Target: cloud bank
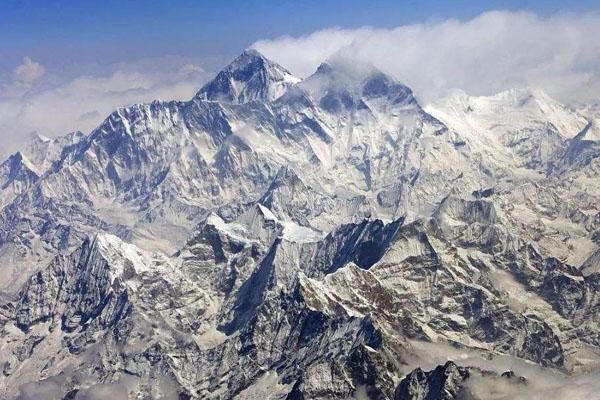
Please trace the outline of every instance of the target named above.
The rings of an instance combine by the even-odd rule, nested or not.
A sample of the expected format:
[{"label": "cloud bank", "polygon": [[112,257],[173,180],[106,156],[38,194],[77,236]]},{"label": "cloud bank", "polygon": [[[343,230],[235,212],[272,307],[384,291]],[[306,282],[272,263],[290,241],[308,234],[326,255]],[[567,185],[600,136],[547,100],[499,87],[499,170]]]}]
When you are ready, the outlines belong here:
[{"label": "cloud bank", "polygon": [[370,62],[380,69],[391,74],[412,88],[420,98],[427,102],[442,95],[451,89],[458,88],[474,95],[492,94],[510,88],[527,86],[541,89],[564,102],[584,102],[600,98],[600,14],[561,14],[545,18],[527,12],[506,12],[497,11],[485,13],[469,21],[448,20],[401,26],[393,29],[364,28],[353,30],[335,28],[318,31],[302,37],[284,37],[256,42],[252,46],[300,76],[306,76],[314,71],[320,62],[336,54],[363,62]]},{"label": "cloud bank", "polygon": [[134,63],[113,65],[104,67],[90,66],[89,72],[66,78],[49,72],[44,66],[26,56],[21,64],[13,70],[10,78],[0,83],[0,156],[5,157],[16,150],[35,132],[50,137],[60,136],[76,130],[88,132],[94,128],[116,108],[157,99],[170,100],[187,100],[194,94],[210,75],[199,66],[184,59],[169,57],[159,59],[141,60]]}]

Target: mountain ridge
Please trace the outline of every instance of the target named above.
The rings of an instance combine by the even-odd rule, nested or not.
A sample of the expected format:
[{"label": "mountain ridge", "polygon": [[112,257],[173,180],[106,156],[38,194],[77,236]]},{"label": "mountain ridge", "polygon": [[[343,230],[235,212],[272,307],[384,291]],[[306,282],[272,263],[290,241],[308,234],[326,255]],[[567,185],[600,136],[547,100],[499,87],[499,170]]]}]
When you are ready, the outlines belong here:
[{"label": "mountain ridge", "polygon": [[[462,96],[422,108],[410,89],[383,73],[362,66],[350,73],[332,59],[301,82],[288,77],[286,70],[252,50],[243,53],[187,102],[155,102],[118,109],[87,136],[75,133],[61,140],[61,151],[28,150],[35,163],[18,162],[41,170],[22,187],[1,191],[7,203],[0,211],[0,256],[4,289],[16,288],[0,303],[1,394],[11,399],[30,384],[51,385],[63,396],[76,396],[99,384],[120,385],[133,396],[173,396],[180,398],[250,398],[268,388],[279,398],[421,398],[427,387],[437,390],[438,375],[455,376],[473,363],[500,375],[507,370],[493,364],[506,358],[516,365],[539,365],[531,380],[525,367],[515,371],[532,382],[594,369],[600,362],[600,321],[596,314],[600,276],[596,271],[600,226],[598,173],[594,140],[586,139],[591,122],[539,93],[521,89],[486,98]],[[465,361],[450,365],[428,352],[445,345],[463,352]],[[426,374],[432,359],[445,366]],[[463,387],[462,379],[451,379],[452,390]]]}]

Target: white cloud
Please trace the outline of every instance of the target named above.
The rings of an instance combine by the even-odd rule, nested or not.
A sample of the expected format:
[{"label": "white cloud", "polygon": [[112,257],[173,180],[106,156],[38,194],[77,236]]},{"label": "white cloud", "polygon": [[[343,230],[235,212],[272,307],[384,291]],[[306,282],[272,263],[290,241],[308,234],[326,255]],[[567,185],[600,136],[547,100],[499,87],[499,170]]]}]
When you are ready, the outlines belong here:
[{"label": "white cloud", "polygon": [[285,37],[257,42],[252,46],[299,75],[305,76],[314,71],[320,62],[335,54],[370,63],[393,75],[414,89],[418,96],[427,101],[439,96],[453,88],[460,88],[471,94],[490,94],[513,87],[529,86],[543,89],[564,102],[587,101],[600,98],[600,14],[561,14],[546,18],[523,12],[488,12],[468,21],[449,20],[402,26],[392,29],[365,28],[349,30],[335,28],[318,31],[302,37]]},{"label": "white cloud", "polygon": [[364,28],[353,30],[349,30],[337,28],[328,29],[317,31],[309,35],[298,37],[285,36],[272,40],[262,40],[251,45],[269,58],[276,61],[296,74],[300,76],[305,77],[313,73],[318,65],[340,49],[350,45],[356,40],[368,37],[375,30],[368,28]]},{"label": "white cloud", "polygon": [[15,80],[22,82],[28,83],[33,82],[37,80],[42,77],[45,73],[45,68],[40,64],[34,61],[28,57],[24,57],[23,63],[15,68],[12,73]]},{"label": "white cloud", "polygon": [[21,143],[34,131],[49,137],[59,136],[75,130],[89,132],[118,107],[159,99],[168,100],[186,100],[192,97],[209,75],[201,67],[186,60],[167,58],[163,59],[143,60],[130,64],[121,64],[107,67],[93,75],[83,75],[67,79],[55,76],[46,76],[43,82],[34,80],[36,74],[32,71],[37,70],[37,78],[41,77],[38,66],[43,70],[42,66],[26,58],[23,65],[16,68],[13,73],[13,80],[0,85],[0,156],[4,156],[18,149]]}]

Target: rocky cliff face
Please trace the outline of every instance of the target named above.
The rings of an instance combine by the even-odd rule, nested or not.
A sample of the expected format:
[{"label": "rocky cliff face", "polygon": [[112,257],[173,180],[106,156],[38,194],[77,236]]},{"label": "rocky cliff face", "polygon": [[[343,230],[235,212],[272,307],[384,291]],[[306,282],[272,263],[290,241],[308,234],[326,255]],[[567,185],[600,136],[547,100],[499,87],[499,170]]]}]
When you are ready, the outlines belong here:
[{"label": "rocky cliff face", "polygon": [[[95,389],[132,397],[241,399],[258,397],[300,399],[362,398],[387,399],[489,398],[469,382],[501,378],[502,371],[490,367],[506,358],[561,375],[597,368],[600,337],[597,307],[600,217],[596,162],[596,138],[589,133],[593,122],[537,92],[514,91],[483,99],[460,95],[423,109],[408,88],[369,66],[350,68],[339,60],[322,64],[313,76],[301,81],[255,51],[246,51],[188,102],[156,102],[117,110],[89,135],[72,135],[46,158],[40,155],[41,141],[27,151],[33,162],[19,153],[0,166],[3,205],[0,212],[0,253],[3,293],[0,309],[0,392],[6,399],[45,390],[57,398],[75,398]],[[469,360],[489,367],[462,367],[449,363],[427,372],[436,345],[474,353]],[[499,385],[511,393],[522,389]]]}]

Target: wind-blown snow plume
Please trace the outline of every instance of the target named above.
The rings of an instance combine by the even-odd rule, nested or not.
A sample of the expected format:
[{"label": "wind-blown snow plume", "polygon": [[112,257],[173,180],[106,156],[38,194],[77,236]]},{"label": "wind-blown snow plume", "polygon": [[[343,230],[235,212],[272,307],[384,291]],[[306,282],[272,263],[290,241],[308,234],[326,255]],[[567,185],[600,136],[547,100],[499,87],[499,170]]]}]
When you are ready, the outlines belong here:
[{"label": "wind-blown snow plume", "polygon": [[322,60],[338,52],[375,64],[379,68],[394,75],[404,83],[413,88],[419,97],[428,101],[449,89],[460,88],[471,94],[484,95],[515,87],[531,86],[542,89],[565,102],[595,99],[599,94],[600,84],[600,14],[559,14],[545,19],[531,13],[494,11],[483,14],[471,20],[461,21],[454,19],[402,26],[392,29],[362,28],[354,30],[336,28],[321,30],[302,37],[284,37],[257,42],[252,46],[298,75],[310,75]]}]

